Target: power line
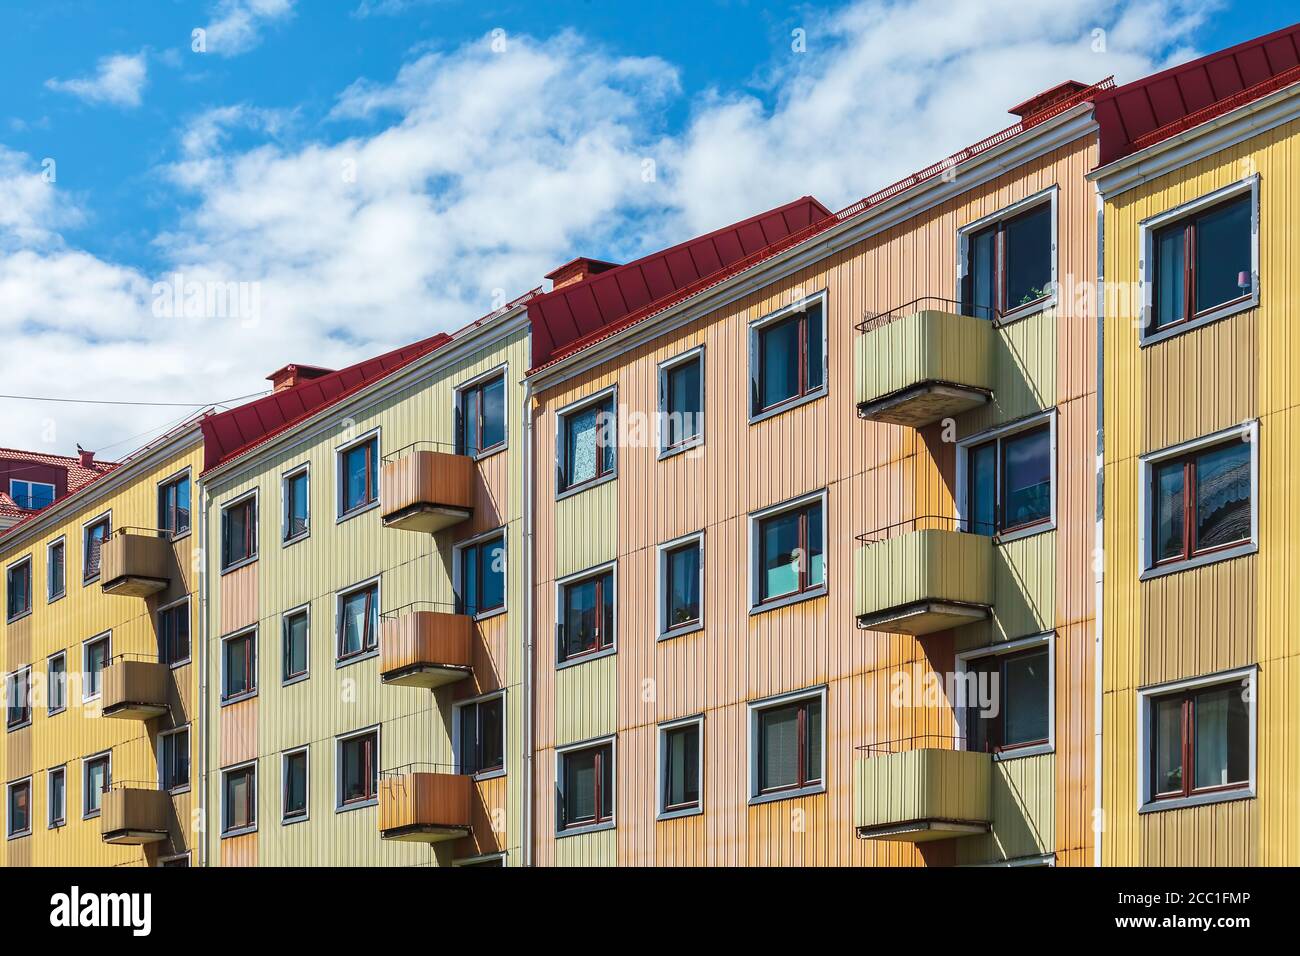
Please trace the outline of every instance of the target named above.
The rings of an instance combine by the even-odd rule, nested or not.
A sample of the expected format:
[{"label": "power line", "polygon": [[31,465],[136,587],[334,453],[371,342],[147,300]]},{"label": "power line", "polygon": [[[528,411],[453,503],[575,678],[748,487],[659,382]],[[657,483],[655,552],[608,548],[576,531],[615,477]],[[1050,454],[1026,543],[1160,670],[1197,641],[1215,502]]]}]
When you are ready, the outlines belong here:
[{"label": "power line", "polygon": [[55,403],[66,403],[117,406],[178,407],[189,408],[210,405],[216,406],[259,396],[266,394],[267,390],[227,399],[220,402],[154,402],[87,399],[0,394],[0,399]]}]

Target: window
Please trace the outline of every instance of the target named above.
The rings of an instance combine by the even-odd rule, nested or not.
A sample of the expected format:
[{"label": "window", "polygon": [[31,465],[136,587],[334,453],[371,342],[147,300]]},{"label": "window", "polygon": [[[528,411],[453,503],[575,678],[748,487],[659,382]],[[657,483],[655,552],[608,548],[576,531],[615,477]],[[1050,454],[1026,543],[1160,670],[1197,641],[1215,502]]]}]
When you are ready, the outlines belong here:
[{"label": "window", "polygon": [[1151,304],[1146,334],[1190,324],[1201,318],[1212,318],[1235,305],[1253,302],[1255,291],[1255,258],[1253,232],[1254,189],[1208,205],[1198,204],[1191,212],[1173,213],[1174,222],[1163,222],[1167,217],[1159,217],[1151,227],[1148,245]]},{"label": "window", "polygon": [[457,451],[461,454],[476,456],[504,447],[506,440],[505,375],[501,373],[481,382],[468,385],[460,390],[457,414]]},{"label": "window", "polygon": [[697,629],[702,625],[703,547],[703,536],[698,534],[659,547],[659,590],[660,596],[659,635],[671,635]]},{"label": "window", "polygon": [[616,394],[612,391],[573,410],[562,412],[559,416],[560,449],[561,465],[558,490],[562,493],[612,476],[615,472],[617,440]]},{"label": "window", "polygon": [[100,635],[83,643],[83,659],[82,698],[83,702],[98,698],[102,692],[102,676],[104,668],[108,665],[110,654],[110,635]]},{"label": "window", "polygon": [[6,574],[6,621],[13,621],[30,613],[32,608],[32,568],[30,556],[10,566]]},{"label": "window", "polygon": [[826,582],[824,551],[824,492],[814,498],[768,510],[753,517],[751,530],[754,552],[754,577],[752,604],[756,607],[782,599],[814,595],[823,592]]},{"label": "window", "polygon": [[66,709],[67,703],[67,677],[66,652],[59,652],[47,658],[47,715],[52,716]]},{"label": "window", "polygon": [[83,759],[83,818],[98,816],[101,810],[103,794],[108,792],[111,786],[111,753],[104,753]]},{"label": "window", "polygon": [[700,444],[703,438],[704,392],[703,367],[703,351],[701,347],[662,364],[659,369],[660,457]]},{"label": "window", "polygon": [[18,507],[27,510],[39,510],[53,503],[56,496],[56,487],[52,484],[40,482],[18,480],[10,479],[10,496]]},{"label": "window", "polygon": [[188,726],[159,735],[159,778],[160,788],[166,791],[173,792],[188,790],[190,786],[190,736]]},{"label": "window", "polygon": [[282,754],[282,823],[296,822],[308,818],[308,749],[305,747]]},{"label": "window", "polygon": [[458,734],[457,745],[459,774],[483,774],[502,771],[504,767],[504,738],[505,734],[504,713],[504,695],[497,695],[459,705],[457,729]]},{"label": "window", "polygon": [[222,814],[221,823],[223,836],[234,835],[254,830],[257,824],[256,809],[256,763],[251,763],[222,771]]},{"label": "window", "polygon": [[62,826],[66,823],[66,768],[61,766],[47,771],[47,801],[48,811],[47,826],[52,829]]},{"label": "window", "polygon": [[157,623],[160,659],[171,667],[186,663],[190,660],[190,608],[188,598],[179,603],[159,610]]},{"label": "window", "polygon": [[1049,421],[1032,427],[1006,432],[986,441],[963,445],[966,474],[963,530],[983,535],[1005,534],[1047,527],[1052,523],[1054,515],[1054,446],[1053,423]]},{"label": "window", "polygon": [[377,800],[378,786],[378,755],[379,739],[377,729],[338,739],[337,744],[338,790],[336,806],[340,809],[369,805]]},{"label": "window", "polygon": [[379,587],[377,581],[339,596],[339,615],[337,649],[337,660],[342,661],[373,652],[377,649],[379,620]]},{"label": "window", "polygon": [[31,792],[31,777],[25,780],[9,783],[7,789],[7,837],[14,838],[29,835],[31,831],[31,813],[32,809]]},{"label": "window", "polygon": [[339,491],[339,518],[345,517],[369,507],[378,500],[378,436],[373,436],[338,451]]},{"label": "window", "polygon": [[304,677],[308,674],[308,645],[310,616],[307,607],[285,614],[282,624],[283,651],[282,658],[282,682],[288,682]]},{"label": "window", "polygon": [[224,638],[222,642],[222,701],[231,701],[253,695],[256,691],[256,629],[252,629]]},{"label": "window", "polygon": [[823,788],[823,691],[814,694],[751,705],[752,766],[751,797],[758,798],[774,795],[787,796]]},{"label": "window", "polygon": [[614,763],[613,740],[594,745],[564,750],[558,753],[559,772],[558,829],[562,831],[606,825],[612,825],[614,817]]},{"label": "window", "polygon": [[251,560],[257,556],[257,498],[255,494],[241,499],[225,507],[221,514],[221,549],[222,569],[226,570]]},{"label": "window", "polygon": [[85,526],[83,530],[83,582],[88,583],[99,577],[102,545],[110,535],[111,529],[111,520],[106,517],[97,520]]},{"label": "window", "polygon": [[158,493],[159,529],[170,533],[173,538],[181,537],[190,531],[191,516],[190,509],[190,481],[187,473],[159,486]]},{"label": "window", "polygon": [[1053,201],[1036,201],[1028,210],[1004,217],[991,224],[966,233],[964,239],[966,269],[962,289],[963,313],[980,318],[993,319],[1047,301],[1052,295],[1054,275]]},{"label": "window", "polygon": [[768,413],[825,393],[826,359],[824,328],[824,296],[819,296],[754,323],[751,328],[751,419],[763,418]]},{"label": "window", "polygon": [[506,546],[504,536],[497,535],[490,538],[465,545],[459,549],[459,566],[458,613],[474,616],[504,609],[505,603]]},{"label": "window", "polygon": [[1143,811],[1253,796],[1255,770],[1256,670],[1252,668],[1141,692],[1143,749]]},{"label": "window", "polygon": [[47,601],[51,602],[63,596],[66,590],[65,559],[65,540],[61,538],[47,546]]},{"label": "window", "polygon": [[699,717],[683,721],[676,721],[660,727],[660,795],[659,812],[661,816],[684,815],[701,810],[700,788],[702,763],[701,732],[702,721]]},{"label": "window", "polygon": [[611,568],[580,579],[561,583],[559,587],[559,658],[561,662],[577,659],[613,648],[615,633],[615,571]]},{"label": "window", "polygon": [[298,540],[308,535],[310,530],[309,481],[309,469],[305,467],[284,477],[282,490],[284,505],[284,513],[282,533],[282,540],[286,543]]},{"label": "window", "polygon": [[1052,735],[1052,652],[1047,641],[1032,638],[1025,642],[1015,641],[1010,648],[997,648],[994,652],[959,656],[959,667],[968,679],[960,684],[958,704],[964,719],[967,750],[1003,754],[1050,747]]},{"label": "window", "polygon": [[161,858],[158,864],[159,867],[168,868],[188,868],[190,865],[189,852],[179,855]]},{"label": "window", "polygon": [[31,723],[31,667],[24,667],[10,674],[7,679],[6,694],[7,705],[6,714],[6,727],[11,731],[24,727]]}]

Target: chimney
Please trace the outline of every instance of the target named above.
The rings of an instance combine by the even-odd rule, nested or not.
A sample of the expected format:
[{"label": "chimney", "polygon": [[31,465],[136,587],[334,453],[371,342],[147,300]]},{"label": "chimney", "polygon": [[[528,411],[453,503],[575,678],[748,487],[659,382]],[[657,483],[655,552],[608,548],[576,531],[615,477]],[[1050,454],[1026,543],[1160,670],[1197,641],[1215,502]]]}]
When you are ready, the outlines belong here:
[{"label": "chimney", "polygon": [[78,453],[79,463],[82,468],[89,469],[93,468],[95,453],[96,452],[82,449],[78,444]]},{"label": "chimney", "polygon": [[295,364],[289,364],[277,370],[266,377],[273,385],[274,392],[278,392],[292,388],[307,381],[329,374],[335,370],[315,366]]},{"label": "chimney", "polygon": [[1077,93],[1088,88],[1087,84],[1071,80],[1060,84],[1040,93],[1017,105],[1010,108],[1008,112],[1019,117],[1023,120],[1028,120]]},{"label": "chimney", "polygon": [[552,281],[552,291],[583,281],[597,274],[617,267],[619,264],[583,257],[578,257],[548,273],[544,276]]}]

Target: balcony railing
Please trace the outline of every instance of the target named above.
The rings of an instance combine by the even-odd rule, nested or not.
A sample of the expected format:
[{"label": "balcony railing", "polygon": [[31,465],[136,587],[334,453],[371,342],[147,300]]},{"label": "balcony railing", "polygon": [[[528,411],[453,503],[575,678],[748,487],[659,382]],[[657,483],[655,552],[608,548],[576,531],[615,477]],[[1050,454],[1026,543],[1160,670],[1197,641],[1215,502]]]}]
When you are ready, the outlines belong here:
[{"label": "balcony railing", "polygon": [[380,481],[382,518],[384,526],[433,534],[468,519],[472,516],[476,468],[472,458],[455,452],[454,446],[436,442],[416,442],[384,458]]},{"label": "balcony railing", "polygon": [[991,807],[992,757],[987,753],[962,750],[962,738],[934,735],[926,735],[859,748],[855,766],[854,795],[854,824],[859,838],[917,843],[987,833],[992,824]]},{"label": "balcony railing", "polygon": [[167,665],[142,655],[122,654],[110,660],[102,672],[103,688],[100,713],[103,717],[146,721],[164,714],[169,710],[170,669]]},{"label": "balcony railing", "polygon": [[862,418],[919,428],[947,417],[953,417],[990,401],[994,386],[994,315],[972,317],[969,313],[989,310],[935,297],[920,298],[884,313],[869,313],[857,327],[862,334],[858,337],[856,364],[858,413]]},{"label": "balcony railing", "polygon": [[101,836],[104,843],[136,845],[161,841],[167,838],[169,822],[173,815],[170,798],[167,793],[146,782],[124,781],[115,783],[102,795],[101,818]]},{"label": "balcony railing", "polygon": [[102,544],[101,553],[100,576],[102,593],[135,597],[147,597],[165,589],[170,585],[174,560],[174,551],[170,533],[162,530],[134,528],[119,528]]},{"label": "balcony railing", "polygon": [[987,619],[994,602],[992,528],[945,516],[922,516],[862,535],[856,558],[855,613],[859,626],[871,630],[922,635]]},{"label": "balcony railing", "polygon": [[383,614],[380,638],[380,675],[384,684],[434,688],[472,676],[474,626],[472,617],[456,612],[455,606],[425,602],[417,602]]},{"label": "balcony railing", "polygon": [[380,835],[386,840],[433,843],[462,838],[470,834],[472,826],[471,810],[473,789],[473,780],[470,776],[458,774],[448,765],[414,763],[382,772],[380,782]]}]

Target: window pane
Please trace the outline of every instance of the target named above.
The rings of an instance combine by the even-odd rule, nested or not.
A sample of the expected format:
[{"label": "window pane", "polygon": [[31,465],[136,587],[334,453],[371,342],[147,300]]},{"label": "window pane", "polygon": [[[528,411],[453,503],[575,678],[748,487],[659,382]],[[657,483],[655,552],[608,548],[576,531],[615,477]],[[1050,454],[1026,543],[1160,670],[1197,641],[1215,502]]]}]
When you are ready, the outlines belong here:
[{"label": "window pane", "polygon": [[1198,550],[1216,547],[1249,539],[1251,534],[1251,451],[1249,443],[1235,442],[1203,453],[1196,461],[1196,546]]},{"label": "window pane", "polygon": [[481,398],[481,409],[482,425],[479,449],[491,448],[505,441],[505,421],[506,417],[505,402],[505,378],[499,378],[483,387]]},{"label": "window pane", "polygon": [[821,387],[823,380],[823,317],[821,304],[819,303],[810,308],[804,317],[805,335],[805,392],[810,392]]},{"label": "window pane", "polygon": [[1182,697],[1156,700],[1154,704],[1154,769],[1153,792],[1158,793],[1181,793],[1183,789],[1183,706]]},{"label": "window pane", "polygon": [[99,573],[102,544],[108,533],[108,525],[104,522],[87,529],[85,537],[85,564],[84,573],[87,578],[93,577]]},{"label": "window pane", "polygon": [[61,655],[50,660],[48,670],[48,681],[47,700],[48,710],[52,712],[63,709],[66,705],[66,658]]},{"label": "window pane", "polygon": [[1047,649],[1035,653],[1015,656],[1004,661],[1002,670],[1003,690],[1003,725],[1002,744],[1009,747],[1047,740],[1049,735],[1049,678],[1048,669],[1049,657]]},{"label": "window pane", "polygon": [[87,645],[85,660],[86,665],[85,686],[85,696],[94,696],[100,693],[102,685],[102,671],[107,662],[108,644],[104,639]]},{"label": "window pane", "polygon": [[299,815],[306,812],[307,764],[307,753],[296,753],[286,757],[284,762],[285,782],[285,801],[284,812],[285,816]]},{"label": "window pane", "polygon": [[668,601],[666,625],[669,629],[700,620],[699,571],[700,550],[698,544],[691,545],[669,552],[666,561],[668,573]]},{"label": "window pane", "polygon": [[1154,557],[1157,562],[1183,555],[1185,550],[1184,535],[1185,469],[1182,461],[1156,466],[1154,484],[1155,495],[1154,512],[1155,528]]},{"label": "window pane", "polygon": [[985,710],[986,702],[991,703],[996,680],[1000,680],[1000,663],[995,656],[970,662],[967,668],[965,682],[958,688],[961,695],[960,702],[965,709],[966,718],[967,750],[978,752],[991,752],[996,745],[996,717]]},{"label": "window pane", "polygon": [[995,279],[996,259],[997,227],[993,226],[971,236],[968,247],[968,258],[967,300],[964,311],[969,315],[984,319],[995,319],[996,299],[996,283]]},{"label": "window pane", "polygon": [[997,491],[996,487],[997,451],[996,442],[990,442],[970,450],[969,456],[969,491],[968,496],[969,524],[965,530],[976,534],[993,535],[997,529],[996,520]]},{"label": "window pane", "polygon": [[304,533],[308,530],[308,477],[306,473],[290,477],[287,483],[287,501],[288,513],[286,525],[286,537],[293,538]]},{"label": "window pane", "polygon": [[1181,223],[1158,234],[1155,239],[1156,273],[1156,284],[1154,310],[1154,327],[1159,328],[1180,320],[1184,317],[1185,247],[1185,228]]},{"label": "window pane", "polygon": [[176,485],[175,504],[175,513],[176,517],[175,528],[176,533],[184,533],[190,529],[190,484],[188,480],[182,480]]},{"label": "window pane", "polygon": [[375,441],[370,441],[348,451],[344,456],[344,511],[347,512],[372,502],[375,485]]},{"label": "window pane", "polygon": [[762,711],[759,716],[759,787],[761,791],[794,786],[798,783],[798,754],[799,744],[798,721],[799,707],[795,705]]},{"label": "window pane", "polygon": [[797,591],[799,587],[799,536],[800,514],[796,511],[763,520],[760,525],[760,599],[764,600]]},{"label": "window pane", "polygon": [[1044,204],[1036,209],[1009,221],[1005,228],[1006,260],[1006,295],[1005,306],[1008,311],[1042,298],[1048,294],[1051,281],[1052,217],[1050,204]]},{"label": "window pane", "polygon": [[342,754],[342,801],[346,803],[369,799],[376,791],[375,773],[373,765],[373,736],[369,735],[364,737],[344,741],[341,746]]},{"label": "window pane", "polygon": [[599,407],[591,407],[571,414],[566,419],[566,445],[565,474],[566,486],[574,486],[593,479],[597,476],[597,439]]},{"label": "window pane", "polygon": [[612,572],[607,572],[601,579],[602,630],[600,634],[599,643],[602,648],[612,647],[615,630],[615,598],[613,576]]},{"label": "window pane", "polygon": [[665,807],[669,809],[696,805],[699,801],[699,725],[690,725],[665,732],[665,775],[664,779],[665,793],[664,797]]},{"label": "window pane", "polygon": [[800,324],[796,316],[765,328],[759,332],[760,367],[759,372],[759,410],[771,407],[799,394]]},{"label": "window pane", "polygon": [[1251,292],[1251,201],[1248,195],[1201,215],[1196,224],[1195,243],[1195,299],[1197,312],[1202,312]]},{"label": "window pane", "polygon": [[480,565],[479,550],[477,546],[471,546],[464,549],[461,554],[461,601],[463,614],[472,615],[477,614],[480,608],[480,593],[479,570]]},{"label": "window pane", "polygon": [[821,760],[822,742],[822,705],[819,697],[808,702],[805,706],[806,718],[805,777],[803,782],[807,783],[820,781],[822,776]]},{"label": "window pane", "polygon": [[808,565],[807,586],[814,587],[824,583],[825,577],[823,537],[823,506],[819,502],[806,508],[806,521],[807,561]]},{"label": "window pane", "polygon": [[596,649],[598,645],[599,635],[599,624],[596,605],[596,579],[565,586],[565,657]]},{"label": "window pane", "polygon": [[109,784],[108,763],[101,758],[90,762],[86,764],[86,812],[95,812],[100,809],[102,801],[102,794]]},{"label": "window pane", "polygon": [[1050,431],[1045,428],[1030,433],[1011,437],[1004,441],[1005,471],[1004,478],[1006,511],[1003,522],[1003,528],[1017,527],[1049,518],[1051,513],[1051,480]]},{"label": "window pane", "polygon": [[66,820],[66,783],[65,772],[61,770],[50,774],[49,781],[49,820],[52,824]]},{"label": "window pane", "polygon": [[1242,687],[1237,684],[1198,693],[1194,701],[1195,753],[1195,789],[1218,787],[1247,782],[1249,777],[1249,714]]},{"label": "window pane", "polygon": [[50,549],[48,561],[48,594],[52,597],[63,593],[65,589],[65,575],[64,546],[60,544]]},{"label": "window pane", "polygon": [[375,644],[375,635],[377,627],[377,606],[375,589],[371,588],[348,595],[344,600],[341,615],[341,630],[339,642],[339,657],[346,657],[372,648]]},{"label": "window pane", "polygon": [[248,638],[233,638],[225,642],[226,696],[236,696],[251,689],[248,682],[249,664],[249,655],[251,651],[251,643]]},{"label": "window pane", "polygon": [[307,672],[307,658],[308,616],[304,613],[295,615],[286,622],[285,631],[284,674],[286,678]]},{"label": "window pane", "polygon": [[230,773],[226,777],[226,811],[225,830],[232,830],[251,826],[253,821],[252,806],[252,774],[247,770]]},{"label": "window pane", "polygon": [[462,447],[466,454],[476,454],[480,449],[480,432],[479,425],[481,392],[477,389],[469,389],[464,396],[464,403],[462,411],[462,425],[464,432],[462,440]]},{"label": "window pane", "polygon": [[596,815],[596,758],[594,750],[566,754],[564,758],[565,777],[564,798],[564,822],[569,825],[594,820]]},{"label": "window pane", "polygon": [[479,704],[477,708],[479,723],[479,770],[493,770],[503,767],[504,731],[503,719],[504,699],[499,697]]},{"label": "window pane", "polygon": [[478,605],[480,610],[500,608],[505,605],[505,573],[506,551],[503,538],[480,545],[478,550],[481,569],[481,597]]},{"label": "window pane", "polygon": [[614,809],[613,805],[614,789],[612,749],[609,745],[598,748],[601,781],[600,808],[601,818],[605,820],[612,818]]},{"label": "window pane", "polygon": [[665,434],[665,446],[674,447],[701,434],[702,414],[700,387],[701,364],[698,358],[669,369],[666,376],[667,384]]},{"label": "window pane", "polygon": [[478,772],[478,704],[470,704],[464,706],[460,709],[459,736],[460,751],[459,755],[460,771],[465,774],[472,774]]}]

